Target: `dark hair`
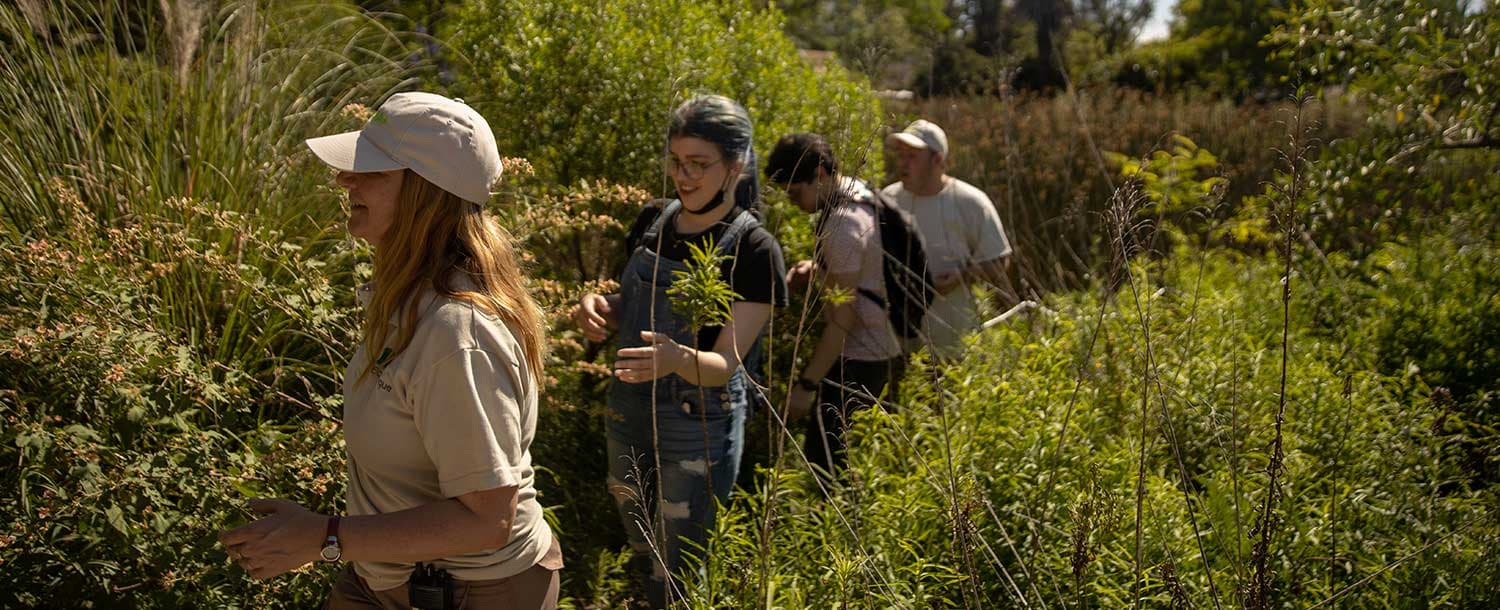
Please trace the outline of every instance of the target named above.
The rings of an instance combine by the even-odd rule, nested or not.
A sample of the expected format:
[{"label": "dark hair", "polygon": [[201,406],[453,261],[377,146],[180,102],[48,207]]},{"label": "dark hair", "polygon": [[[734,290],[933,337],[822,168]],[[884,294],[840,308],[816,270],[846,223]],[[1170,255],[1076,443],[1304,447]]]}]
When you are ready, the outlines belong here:
[{"label": "dark hair", "polygon": [[717,145],[727,162],[742,161],[745,165],[733,194],[735,205],[754,210],[759,204],[759,181],[753,142],[753,127],[747,111],[740,105],[729,98],[719,95],[701,95],[685,101],[672,112],[669,121],[667,139],[683,137],[696,137]]},{"label": "dark hair", "polygon": [[837,173],[838,166],[828,143],[822,136],[812,133],[799,133],[785,136],[778,142],[769,156],[765,173],[768,180],[779,185],[812,182],[816,177],[819,166],[830,175]]}]

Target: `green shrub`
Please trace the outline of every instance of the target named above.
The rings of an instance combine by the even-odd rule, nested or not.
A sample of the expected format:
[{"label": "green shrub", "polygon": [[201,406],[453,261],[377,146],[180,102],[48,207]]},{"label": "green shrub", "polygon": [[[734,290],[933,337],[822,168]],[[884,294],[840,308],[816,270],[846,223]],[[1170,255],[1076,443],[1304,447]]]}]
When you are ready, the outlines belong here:
[{"label": "green shrub", "polygon": [[1264,42],[1280,59],[1292,62],[1293,77],[1300,83],[1323,83],[1342,86],[1361,96],[1370,107],[1371,127],[1401,144],[1399,156],[1387,158],[1392,166],[1408,158],[1419,162],[1428,152],[1500,148],[1500,126],[1495,122],[1500,85],[1500,14],[1491,3],[1480,6],[1456,0],[1312,0],[1299,4]]},{"label": "green shrub", "polygon": [[[27,243],[0,242],[0,397],[0,458],[17,466],[1,475],[0,522],[10,523],[0,551],[11,585],[0,591],[0,605],[182,607],[248,604],[256,606],[308,606],[324,596],[332,573],[315,570],[263,584],[252,583],[216,543],[216,532],[249,519],[245,499],[281,495],[327,512],[343,504],[342,445],[336,424],[341,402],[333,376],[358,327],[349,293],[354,251],[310,253],[239,214],[180,198],[161,203],[173,216],[138,214],[132,223],[99,223],[59,179],[52,182],[59,202],[76,204],[61,217],[71,228]],[[233,304],[223,326],[189,326],[164,315],[175,287],[196,278],[219,289],[201,297]],[[206,236],[235,232],[240,260],[263,262],[251,267],[214,250]],[[250,337],[225,336],[238,316],[249,318]],[[234,356],[241,349],[257,356],[243,361]]]},{"label": "green shrub", "polygon": [[0,7],[0,37],[7,45],[0,67],[0,111],[11,118],[0,130],[0,306],[0,458],[15,466],[0,473],[0,522],[8,524],[0,554],[10,585],[0,589],[0,606],[305,607],[324,598],[332,573],[316,569],[267,583],[254,583],[225,556],[214,534],[248,519],[243,500],[256,496],[286,496],[322,512],[342,509],[343,453],[334,419],[340,411],[339,374],[359,327],[352,292],[367,252],[350,246],[326,168],[301,145],[305,136],[358,127],[359,106],[414,73],[401,63],[412,43],[345,5],[282,8],[254,2],[228,3],[216,12],[196,3],[163,4],[183,20],[172,30],[161,13],[107,3],[35,3],[25,15],[15,6]]},{"label": "green shrub", "polygon": [[[324,598],[332,573],[316,568],[257,584],[225,558],[212,535],[245,520],[244,497],[278,495],[326,512],[342,510],[339,373],[359,330],[352,288],[368,275],[368,252],[346,240],[328,171],[301,146],[303,136],[355,128],[384,93],[413,87],[427,71],[415,40],[345,6],[282,8],[239,2],[205,14],[196,44],[157,13],[97,2],[93,13],[53,7],[39,30],[12,6],[0,7],[0,114],[0,266],[0,462],[1,566],[0,606],[307,607]],[[1284,109],[1100,91],[1072,99],[931,99],[910,109],[942,123],[954,138],[955,173],[991,192],[1016,242],[1026,287],[1088,289],[1046,297],[1047,311],[981,333],[963,366],[916,366],[902,412],[859,416],[845,488],[826,500],[793,452],[798,432],[753,422],[741,491],[720,522],[714,555],[689,597],[696,607],[910,607],[1032,602],[1120,607],[1132,602],[1138,573],[1147,604],[1190,602],[1237,605],[1253,545],[1248,530],[1262,499],[1279,375],[1278,271],[1256,251],[1178,249],[1120,281],[1103,211],[1115,190],[1096,148],[1146,157],[1178,132],[1216,154],[1231,204],[1259,194],[1274,175]],[[1302,607],[1358,582],[1349,605],[1400,605],[1411,599],[1481,607],[1496,603],[1494,492],[1475,466],[1493,468],[1494,228],[1482,211],[1498,190],[1483,157],[1425,159],[1416,171],[1382,162],[1402,146],[1376,129],[1323,147],[1306,207],[1314,250],[1298,247],[1283,478],[1270,560],[1283,604]],[[779,33],[778,13],[724,2],[613,2],[469,3],[458,10],[456,60],[467,69],[455,87],[491,117],[507,155],[533,155],[539,167],[510,158],[495,210],[521,243],[535,293],[550,314],[552,347],[534,451],[541,499],[569,554],[563,592],[576,604],[615,608],[630,597],[617,518],[605,489],[601,410],[611,349],[586,343],[566,317],[582,290],[612,291],[625,226],[662,187],[656,163],[665,113],[688,93],[716,91],[741,99],[757,121],[760,150],[788,130],[824,131],[853,174],[874,175],[874,105],[864,85],[808,68]],[[771,384],[776,399],[817,303],[796,303],[773,320]],[[813,250],[808,219],[772,191],[765,219],[795,261]],[[1334,98],[1319,108],[1324,142],[1349,136],[1360,113]],[[1361,217],[1399,204],[1412,211],[1369,220]],[[1136,560],[1137,496],[1142,543]]]},{"label": "green shrub", "polygon": [[1500,299],[1500,268],[1493,236],[1494,217],[1492,213],[1454,214],[1443,230],[1433,230],[1408,244],[1388,243],[1361,260],[1337,255],[1310,270],[1320,285],[1313,305],[1314,329],[1321,336],[1346,346],[1347,359],[1402,381],[1399,388],[1405,401],[1430,401],[1445,414],[1432,425],[1464,450],[1463,465],[1477,485],[1489,485],[1500,479],[1500,419],[1496,418],[1495,404],[1500,395]]},{"label": "green shrub", "polygon": [[796,48],[782,32],[779,11],[726,0],[662,0],[644,3],[627,0],[570,0],[555,2],[472,1],[456,11],[454,45],[463,59],[464,76],[454,89],[482,111],[494,126],[503,153],[529,158],[543,176],[564,185],[599,178],[661,192],[664,184],[659,163],[669,111],[693,93],[720,93],[744,104],[756,126],[755,148],[767,152],[780,136],[796,131],[815,131],[828,136],[844,159],[864,158],[877,138],[878,106],[867,85],[836,65],[817,72],[798,56]]},{"label": "green shrub", "polygon": [[[845,485],[825,500],[791,449],[757,489],[744,491],[719,528],[708,576],[691,589],[692,607],[946,607],[978,604],[1116,607],[1131,605],[1138,583],[1144,604],[1244,607],[1268,464],[1281,372],[1281,312],[1277,263],[1221,251],[1200,265],[1165,261],[1132,269],[1134,287],[1049,298],[1050,310],[980,333],[963,363],[939,367],[940,384],[922,383],[923,370],[908,379],[909,394],[900,413],[865,412],[856,418]],[[1361,606],[1440,599],[1463,608],[1491,605],[1500,575],[1485,549],[1500,537],[1492,492],[1468,485],[1460,449],[1445,441],[1442,405],[1406,393],[1404,378],[1349,363],[1342,343],[1321,339],[1310,323],[1314,291],[1294,292],[1283,465],[1269,553],[1275,606],[1308,607],[1362,581],[1340,603]]]}]

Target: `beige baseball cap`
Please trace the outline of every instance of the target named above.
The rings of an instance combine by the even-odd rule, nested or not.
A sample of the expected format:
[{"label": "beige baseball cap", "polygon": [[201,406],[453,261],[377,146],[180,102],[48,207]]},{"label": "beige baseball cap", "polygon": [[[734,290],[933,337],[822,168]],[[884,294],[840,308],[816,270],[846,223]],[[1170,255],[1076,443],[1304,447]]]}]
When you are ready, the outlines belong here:
[{"label": "beige baseball cap", "polygon": [[441,188],[470,202],[483,203],[489,199],[492,187],[503,171],[493,132],[482,116],[462,101],[424,92],[407,92],[393,95],[385,101],[361,130],[309,139],[305,142],[319,158],[336,169],[352,172],[376,172],[407,168]]},{"label": "beige baseball cap", "polygon": [[926,120],[919,119],[908,125],[903,131],[890,134],[886,140],[888,144],[901,143],[915,148],[931,150],[938,153],[945,158],[948,156],[948,144],[945,132],[937,125]]}]

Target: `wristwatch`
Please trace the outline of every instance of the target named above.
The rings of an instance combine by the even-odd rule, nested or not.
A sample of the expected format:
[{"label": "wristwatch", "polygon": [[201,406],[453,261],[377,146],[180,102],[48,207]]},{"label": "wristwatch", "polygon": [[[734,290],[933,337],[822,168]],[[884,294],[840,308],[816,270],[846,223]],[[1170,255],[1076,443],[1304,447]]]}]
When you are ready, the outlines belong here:
[{"label": "wristwatch", "polygon": [[329,518],[325,541],[320,553],[321,560],[328,563],[335,563],[339,561],[342,555],[342,551],[338,537],[338,527],[340,518],[336,516]]},{"label": "wristwatch", "polygon": [[820,381],[810,379],[803,377],[799,377],[796,382],[796,385],[800,388],[807,391],[814,392],[818,391],[820,387]]}]

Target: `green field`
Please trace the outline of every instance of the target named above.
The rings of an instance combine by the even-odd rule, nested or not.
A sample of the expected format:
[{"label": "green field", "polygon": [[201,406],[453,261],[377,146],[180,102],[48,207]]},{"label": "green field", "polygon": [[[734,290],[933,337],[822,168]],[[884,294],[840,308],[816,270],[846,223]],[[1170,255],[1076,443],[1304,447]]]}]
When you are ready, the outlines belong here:
[{"label": "green field", "polygon": [[[520,243],[536,296],[549,313],[551,349],[533,453],[541,502],[566,551],[565,606],[627,609],[639,593],[625,572],[624,535],[604,486],[603,402],[609,351],[586,342],[567,314],[582,293],[612,287],[626,228],[644,202],[667,193],[657,160],[667,110],[695,92],[726,93],[751,111],[761,155],[785,132],[825,133],[851,173],[885,184],[881,131],[923,116],[944,125],[955,150],[951,172],[989,193],[1017,251],[1011,283],[984,293],[992,316],[1026,298],[1039,305],[977,334],[962,362],[937,367],[918,357],[899,408],[858,417],[845,480],[824,491],[797,451],[804,428],[761,411],[752,422],[740,484],[684,608],[1208,607],[1495,608],[1500,599],[1500,194],[1500,17],[1492,7],[1433,0],[1298,3],[1247,43],[1201,16],[1223,2],[1189,2],[1171,39],[1107,51],[1081,10],[1065,22],[1068,87],[1015,88],[998,77],[1041,56],[1025,43],[1041,17],[1019,13],[1015,47],[990,57],[907,34],[957,54],[944,81],[908,101],[878,97],[885,54],[816,67],[797,52],[806,39],[806,4],[668,0],[460,1],[435,13],[408,3],[75,1],[0,6],[0,456],[0,607],[310,607],[322,602],[335,574],[317,565],[265,582],[253,581],[227,558],[214,535],[249,519],[248,497],[287,497],[322,513],[343,511],[342,375],[361,328],[352,288],[371,275],[371,250],[345,234],[342,196],[303,138],[357,128],[389,93],[421,89],[462,97],[487,116],[507,160],[504,184],[490,206]],[[772,321],[769,400],[779,405],[790,373],[822,304],[799,296]],[[780,192],[767,188],[765,219],[793,261],[812,254],[812,225]],[[904,15],[914,32],[962,1],[930,14],[906,0],[864,3]],[[869,16],[871,29],[825,44],[843,50],[891,23]]]}]

